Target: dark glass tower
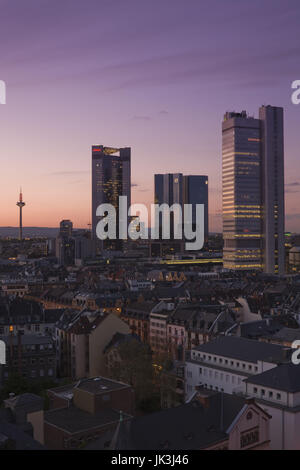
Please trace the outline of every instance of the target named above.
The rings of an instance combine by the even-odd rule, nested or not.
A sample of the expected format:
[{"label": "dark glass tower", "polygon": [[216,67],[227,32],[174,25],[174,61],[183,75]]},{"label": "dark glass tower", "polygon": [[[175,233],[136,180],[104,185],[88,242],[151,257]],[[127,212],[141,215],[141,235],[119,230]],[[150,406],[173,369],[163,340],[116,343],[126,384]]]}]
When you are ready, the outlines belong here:
[{"label": "dark glass tower", "polygon": [[[196,212],[195,208],[197,204],[204,204],[205,240],[206,242],[208,238],[208,176],[200,175],[184,175],[180,173],[175,174],[156,174],[154,178],[154,197],[155,203],[160,205],[164,203],[170,206],[174,204],[180,204],[184,212],[184,204],[192,204],[193,208],[193,216],[192,225],[195,226],[196,222]],[[173,232],[171,224],[171,234]]]},{"label": "dark glass tower", "polygon": [[[102,145],[92,146],[92,235],[98,253],[102,248],[106,249],[121,250],[123,246],[123,242],[119,238],[118,214],[119,208],[119,196],[127,196],[127,214],[128,209],[131,204],[131,148],[118,148],[105,147]],[[117,212],[117,240],[105,240],[102,244],[96,235],[96,227],[100,218],[96,216],[96,211],[98,206],[104,203],[109,203],[113,205]]]}]

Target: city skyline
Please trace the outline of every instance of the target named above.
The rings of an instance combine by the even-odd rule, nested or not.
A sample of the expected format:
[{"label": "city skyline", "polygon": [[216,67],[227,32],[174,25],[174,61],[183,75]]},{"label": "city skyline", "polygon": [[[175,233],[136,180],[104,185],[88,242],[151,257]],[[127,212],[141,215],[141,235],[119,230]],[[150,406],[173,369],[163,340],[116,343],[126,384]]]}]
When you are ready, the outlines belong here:
[{"label": "city skyline", "polygon": [[[298,131],[300,119],[300,107],[291,103],[291,83],[298,78],[298,29],[300,10],[298,2],[290,1],[288,6],[278,1],[253,2],[249,5],[215,1],[202,5],[192,2],[188,8],[180,2],[157,4],[155,9],[131,0],[126,6],[119,2],[113,7],[109,3],[90,1],[90,10],[82,8],[82,2],[63,2],[57,22],[57,5],[29,0],[25,6],[18,5],[20,16],[14,16],[14,2],[5,2],[3,26],[0,33],[1,75],[7,86],[7,103],[0,107],[1,142],[0,151],[7,170],[2,175],[0,194],[3,205],[0,216],[0,226],[18,226],[18,213],[15,204],[18,188],[22,184],[26,205],[23,226],[57,227],[61,219],[70,218],[76,227],[87,227],[91,220],[91,180],[90,147],[100,142],[132,149],[132,202],[153,203],[153,174],[160,173],[208,174],[210,184],[209,202],[210,212],[210,231],[222,231],[222,189],[221,180],[222,162],[220,124],[224,112],[247,109],[251,115],[262,103],[284,107],[285,117],[286,229],[300,232],[300,214],[298,210],[298,199],[300,183],[300,163],[298,157]],[[100,13],[103,19],[101,30],[96,27]],[[183,17],[182,34],[178,35],[178,25]],[[133,21],[134,29],[127,28]],[[118,35],[109,34],[117,29]],[[55,24],[56,34],[51,34]]]}]

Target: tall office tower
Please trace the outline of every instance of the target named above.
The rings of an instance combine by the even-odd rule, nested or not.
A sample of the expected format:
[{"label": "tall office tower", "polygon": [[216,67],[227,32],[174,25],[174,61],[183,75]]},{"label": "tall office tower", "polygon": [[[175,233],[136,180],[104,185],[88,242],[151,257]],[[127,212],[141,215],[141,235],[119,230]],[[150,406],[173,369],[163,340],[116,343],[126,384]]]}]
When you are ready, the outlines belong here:
[{"label": "tall office tower", "polygon": [[[223,187],[223,228],[224,248],[223,253],[224,267],[237,270],[257,269],[271,273],[282,272],[284,261],[279,266],[274,257],[284,250],[283,236],[284,202],[283,181],[278,181],[283,175],[283,132],[282,109],[268,106],[260,108],[260,119],[250,118],[244,110],[240,113],[231,112],[225,114],[222,126],[222,143],[223,165],[222,177]],[[281,223],[281,234],[280,239],[274,228],[279,231],[279,219]],[[277,126],[275,135],[274,113],[277,117]],[[274,143],[276,141],[277,157],[274,156]],[[279,167],[282,175],[278,175]]]},{"label": "tall office tower", "polygon": [[[200,175],[182,175],[180,172],[175,174],[156,174],[154,181],[154,197],[156,205],[165,203],[171,206],[174,204],[180,204],[182,207],[182,212],[184,212],[184,204],[193,204],[193,216],[192,225],[195,226],[196,222],[196,212],[195,208],[196,204],[204,204],[205,237],[206,241],[208,238],[208,177]],[[171,217],[171,235],[174,233],[173,222]]]},{"label": "tall office tower", "polygon": [[222,126],[222,145],[223,161],[222,176],[223,198],[223,236],[224,240],[223,259],[224,267],[231,269],[261,269],[261,169],[260,146],[260,121],[248,116],[244,110],[240,113],[226,113]]},{"label": "tall office tower", "polygon": [[[127,196],[127,214],[131,201],[131,148],[113,148],[100,145],[92,147],[92,236],[96,246],[96,254],[103,248],[107,249],[120,250],[123,248],[123,242],[119,238],[119,196]],[[110,203],[115,207],[117,214],[117,240],[105,240],[103,243],[97,238],[96,231],[97,224],[100,218],[96,216],[96,211],[99,205],[105,203]],[[125,222],[127,227],[128,218]]]},{"label": "tall office tower", "polygon": [[270,273],[277,272],[283,275],[285,268],[285,215],[284,192],[284,147],[283,124],[283,110],[281,107],[263,106],[259,110],[259,116],[261,124],[261,130],[262,140],[261,144],[262,170],[262,188],[263,210],[263,261],[264,271]]},{"label": "tall office tower", "polygon": [[62,236],[68,237],[72,237],[73,229],[73,223],[69,220],[62,220],[60,223],[60,228],[59,235]]},{"label": "tall office tower", "polygon": [[19,240],[22,241],[23,237],[23,231],[22,214],[22,210],[25,205],[25,203],[23,200],[22,189],[20,189],[19,201],[15,204],[19,207]]},{"label": "tall office tower", "polygon": [[196,215],[195,208],[196,204],[204,204],[204,239],[206,244],[208,241],[209,228],[208,209],[208,176],[200,175],[189,175],[187,176],[183,176],[183,196],[184,204],[193,204],[193,221],[192,219],[193,230],[195,229],[196,221]]},{"label": "tall office tower", "polygon": [[55,246],[56,256],[60,265],[69,266],[74,265],[74,250],[73,227],[73,223],[69,220],[64,219],[60,223],[60,228],[58,236],[56,237]]}]

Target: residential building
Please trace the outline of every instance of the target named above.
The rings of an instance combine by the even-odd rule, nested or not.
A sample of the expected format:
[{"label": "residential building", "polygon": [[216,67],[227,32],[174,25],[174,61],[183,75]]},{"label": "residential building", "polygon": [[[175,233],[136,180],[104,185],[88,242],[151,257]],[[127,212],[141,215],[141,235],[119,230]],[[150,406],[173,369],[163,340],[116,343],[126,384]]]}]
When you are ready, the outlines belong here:
[{"label": "residential building", "polygon": [[2,368],[2,377],[0,377],[0,383],[5,381],[9,376],[10,373],[17,373],[30,380],[54,379],[56,376],[56,357],[55,344],[53,340],[50,336],[36,335],[31,335],[29,334],[23,335],[19,333],[18,335],[10,334],[7,336],[0,336],[0,339],[6,343],[6,364]]},{"label": "residential building", "polygon": [[180,451],[199,450],[269,450],[269,440],[270,416],[253,400],[248,400],[242,397],[205,390],[200,388],[191,401],[182,405],[120,423],[114,432],[110,430],[96,441],[87,445],[85,449],[90,450],[95,449],[99,450],[104,448],[105,441],[110,439],[110,449],[115,451],[136,450],[153,450],[167,452],[176,450]]},{"label": "residential building", "polygon": [[[90,442],[96,440],[110,430],[114,431],[121,417],[125,422],[132,417],[135,411],[135,398],[133,389],[129,385],[102,377],[97,376],[79,381],[75,384],[48,390],[48,394],[50,401],[50,410],[45,412],[44,424],[45,446],[51,450],[76,449],[82,448]],[[109,441],[103,444],[105,448],[109,448]]]},{"label": "residential building", "polygon": [[[276,344],[230,336],[224,336],[208,343],[197,347],[191,350],[191,356],[186,362],[186,389],[187,397],[192,396],[199,385],[207,389],[232,394],[236,394],[261,400],[261,405],[272,417],[272,425],[270,431],[270,445],[272,449],[282,449],[282,435],[293,431],[287,431],[285,423],[276,418],[276,426],[272,416],[278,415],[277,411],[272,411],[288,406],[295,409],[288,412],[297,412],[297,386],[294,391],[289,390],[296,395],[291,395],[288,402],[288,396],[279,389],[283,386],[275,383],[277,379],[273,379],[273,387],[277,392],[271,390],[271,381],[268,388],[254,386],[256,384],[263,383],[264,377],[277,377],[278,373],[284,383],[283,374],[286,373],[286,387],[291,387],[290,379],[295,386],[298,369],[289,369],[291,349]],[[268,407],[264,402],[268,402]],[[269,396],[269,387],[271,392]]]},{"label": "residential building", "polygon": [[56,341],[58,360],[58,372],[61,377],[70,377],[74,379],[80,379],[86,377],[90,377],[105,373],[105,361],[104,350],[106,346],[112,338],[116,332],[127,334],[130,332],[128,325],[115,314],[98,311],[90,311],[86,309],[82,311],[68,311],[64,314],[56,325]]}]

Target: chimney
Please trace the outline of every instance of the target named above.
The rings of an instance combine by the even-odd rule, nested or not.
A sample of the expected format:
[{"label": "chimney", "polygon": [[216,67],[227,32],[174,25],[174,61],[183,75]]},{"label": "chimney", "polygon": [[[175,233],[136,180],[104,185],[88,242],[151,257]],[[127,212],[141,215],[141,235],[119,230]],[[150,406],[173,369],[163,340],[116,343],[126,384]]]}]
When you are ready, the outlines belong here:
[{"label": "chimney", "polygon": [[203,387],[201,386],[196,386],[195,388],[197,393],[196,394],[194,400],[197,401],[202,404],[203,407],[207,409],[208,408],[210,407],[210,398],[211,394],[207,393]]},{"label": "chimney", "polygon": [[282,352],[282,356],[284,360],[289,360],[290,358],[291,353],[291,349],[287,347],[283,348]]}]

